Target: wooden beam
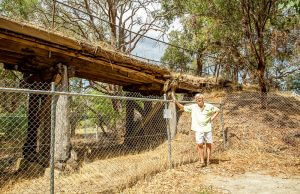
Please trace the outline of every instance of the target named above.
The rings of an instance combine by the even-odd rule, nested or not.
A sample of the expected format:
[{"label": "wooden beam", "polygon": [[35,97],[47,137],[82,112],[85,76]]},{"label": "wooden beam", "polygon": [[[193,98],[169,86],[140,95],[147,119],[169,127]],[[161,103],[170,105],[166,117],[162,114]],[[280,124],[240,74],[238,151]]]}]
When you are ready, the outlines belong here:
[{"label": "wooden beam", "polygon": [[101,82],[111,84],[115,84],[121,86],[125,86],[133,84],[140,84],[140,82],[133,80],[124,78],[124,76],[122,79],[117,76],[119,75],[110,74],[106,74],[108,75],[101,74],[101,76],[95,76],[95,75],[84,72],[79,72],[75,71],[75,77],[81,78],[83,79],[87,79],[89,80]]},{"label": "wooden beam", "polygon": [[150,84],[143,84],[135,85],[131,85],[127,87],[122,88],[126,91],[130,91],[132,92],[139,91],[143,92],[146,91],[161,91],[163,86],[162,84],[152,83],[148,83]]},{"label": "wooden beam", "polygon": [[151,91],[155,92],[164,90],[160,87],[169,79],[175,81],[177,85],[176,92],[201,92],[204,87],[224,87],[228,86],[228,82],[218,80],[217,84],[214,77],[211,79],[173,73],[168,70],[146,62],[138,60],[127,55],[114,50],[110,50],[100,44],[95,45],[85,42],[80,42],[74,39],[65,37],[52,31],[46,29],[42,29],[29,25],[16,22],[0,17],[0,62],[20,66],[22,71],[27,72],[34,72],[53,67],[60,62],[70,67],[75,67],[76,76],[87,79],[91,79],[108,83],[116,84],[130,87],[139,85],[139,88],[131,88],[143,92]]},{"label": "wooden beam", "polygon": [[105,62],[98,59],[92,58],[79,53],[76,53],[69,50],[65,50],[46,45],[41,44],[28,40],[17,37],[9,36],[4,34],[0,34],[0,38],[3,38],[15,41],[26,45],[30,47],[33,47],[42,49],[62,54],[68,56],[81,59],[92,63],[105,66],[106,68],[110,68],[111,70],[115,69],[120,71],[121,72],[127,72],[133,75],[138,79],[142,79],[151,82],[159,83],[163,83],[165,81],[156,79],[155,78],[154,76],[143,73],[130,69],[119,66],[114,64],[110,64]]},{"label": "wooden beam", "polygon": [[21,34],[29,36],[33,36],[36,38],[55,43],[56,44],[60,45],[64,45],[74,49],[80,49],[81,47],[79,43],[69,38],[60,36],[55,34],[52,32],[48,31],[48,32],[43,29],[39,29],[35,27],[27,25],[22,25],[16,22],[3,18],[0,17],[0,28],[11,31],[20,33]]},{"label": "wooden beam", "polygon": [[48,29],[48,30],[40,28],[35,27],[27,24],[21,24],[17,22],[6,19],[7,18],[0,17],[0,29],[4,32],[9,33],[13,32],[14,33],[21,34],[24,36],[32,37],[37,40],[35,42],[45,42],[58,45],[62,47],[67,47],[70,49],[80,51],[83,53],[88,53],[96,57],[102,57],[110,59],[113,61],[118,62],[122,65],[127,66],[131,68],[139,68],[139,71],[144,71],[150,73],[156,73],[159,75],[165,74],[169,74],[169,71],[167,69],[156,66],[143,61],[138,60],[116,51],[105,49],[98,45],[94,45],[82,42],[56,33]]}]

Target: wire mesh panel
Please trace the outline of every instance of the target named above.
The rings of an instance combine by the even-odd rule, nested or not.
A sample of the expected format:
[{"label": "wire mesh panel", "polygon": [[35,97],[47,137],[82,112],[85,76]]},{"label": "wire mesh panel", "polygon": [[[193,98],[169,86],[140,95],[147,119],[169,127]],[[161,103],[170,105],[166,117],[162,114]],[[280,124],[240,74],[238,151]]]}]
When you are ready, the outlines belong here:
[{"label": "wire mesh panel", "polygon": [[[78,93],[62,92],[64,88],[56,88],[57,92],[51,92],[49,85],[38,87],[35,82],[35,87],[28,86],[21,88],[7,88],[1,89],[1,135],[1,191],[8,193],[44,193],[50,191],[50,179],[54,179],[54,191],[58,193],[74,193],[117,192],[134,183],[139,179],[168,167],[167,121],[163,116],[165,102],[159,97],[146,97],[132,93],[125,93],[120,96],[112,96],[95,94],[93,90]],[[54,141],[54,176],[52,177],[50,166],[51,127],[54,121],[55,126],[54,130],[55,136]],[[54,106],[55,112],[50,108]]]},{"label": "wire mesh panel", "polygon": [[[87,84],[83,82],[77,88],[74,80],[68,90],[57,86],[56,91],[50,91],[50,84],[40,83],[10,85],[9,83],[1,83],[0,94],[0,189],[1,193],[49,193],[52,185],[55,193],[72,193],[119,192],[148,175],[180,165],[199,161],[199,157],[195,147],[195,134],[191,130],[191,115],[178,110],[172,102],[165,100],[160,96],[143,96],[137,93],[130,93],[119,90],[112,95],[105,95],[94,88],[84,89]],[[256,93],[226,94],[222,104],[213,99],[207,98],[208,103],[221,109],[219,116],[213,120],[213,149],[211,163],[218,163],[226,140],[226,148],[232,153],[236,150],[242,153],[245,147],[255,153],[268,153],[280,155],[285,150],[290,150],[293,155],[289,155],[289,159],[295,161],[299,158],[299,100],[292,96],[269,95],[263,97]],[[193,98],[182,98],[181,104],[192,104]],[[54,163],[53,167],[49,164],[52,158]]]},{"label": "wire mesh panel", "polygon": [[[258,93],[246,93],[242,94],[236,95],[233,94],[228,96],[225,101],[225,127],[228,132],[228,136],[231,137],[235,136],[240,138],[240,141],[246,145],[256,140],[257,145],[261,144],[265,144],[265,142],[275,142],[270,140],[281,136],[283,141],[288,141],[289,138],[293,139],[292,136],[296,137],[299,132],[300,120],[299,116],[300,108],[299,100],[292,96],[286,96],[271,94],[267,96],[263,97]],[[239,129],[239,134],[231,134],[232,128]],[[269,149],[265,146],[262,146],[261,149]],[[276,149],[276,145],[269,145],[275,149]],[[254,119],[257,122],[253,122]],[[293,144],[292,141],[289,143]]]},{"label": "wire mesh panel", "polygon": [[225,99],[224,116],[224,124],[227,140],[227,148],[230,150],[229,157],[234,158],[238,158],[239,164],[244,163],[244,166],[249,166],[254,169],[263,169],[267,166],[275,171],[284,173],[291,170],[293,174],[299,162],[300,130],[300,110],[299,97],[291,95],[286,95],[283,93],[262,95],[256,92],[250,92],[248,93],[241,93],[228,95]]},{"label": "wire mesh panel", "polygon": [[[20,180],[29,178],[42,176],[44,173],[44,169],[49,165],[50,153],[50,129],[51,125],[50,121],[51,107],[51,95],[30,93],[8,92],[0,91],[0,143],[0,187],[10,188],[12,182],[16,187],[16,189],[20,189],[19,184]],[[45,90],[49,88],[50,84],[43,84],[31,83],[33,84],[22,85],[23,88],[41,89]],[[34,187],[42,192],[49,192],[49,187],[40,187],[38,184]],[[25,186],[28,188],[28,192],[34,192],[30,190],[31,187]],[[12,86],[7,82],[5,86],[7,87]]]},{"label": "wire mesh panel", "polygon": [[[77,170],[73,173],[74,167],[67,163],[72,161],[72,157],[66,164],[65,168],[69,168],[71,172],[65,171],[62,173],[56,170],[55,183],[55,191],[76,192],[90,193],[93,192],[116,192],[124,187],[133,183],[138,179],[154,171],[158,171],[165,167],[167,163],[167,147],[163,146],[166,139],[166,123],[162,116],[162,102],[158,101],[130,100],[114,99],[103,97],[92,97],[88,98],[79,96],[72,98],[70,119],[71,123],[72,135],[71,139],[72,145],[72,149],[76,156],[73,160],[77,160]],[[159,151],[153,149],[160,147]]]}]

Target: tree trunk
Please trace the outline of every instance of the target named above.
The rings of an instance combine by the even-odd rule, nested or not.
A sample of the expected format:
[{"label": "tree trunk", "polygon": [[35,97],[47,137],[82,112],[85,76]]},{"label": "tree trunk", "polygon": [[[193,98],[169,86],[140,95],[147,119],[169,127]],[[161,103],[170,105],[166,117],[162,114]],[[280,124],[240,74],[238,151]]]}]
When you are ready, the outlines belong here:
[{"label": "tree trunk", "polygon": [[218,67],[216,67],[217,69],[215,77],[216,75],[216,82],[217,84],[218,80],[220,69],[221,68],[220,64],[216,66]]},{"label": "tree trunk", "polygon": [[250,80],[252,84],[256,83],[256,75],[255,70],[250,70],[249,75],[250,73]]},{"label": "tree trunk", "polygon": [[198,76],[202,76],[203,70],[202,56],[202,52],[200,51],[198,51],[197,56],[197,60],[196,58],[197,64],[197,74]]},{"label": "tree trunk", "polygon": [[266,101],[267,89],[264,77],[265,69],[265,64],[262,63],[264,62],[259,62],[257,71],[257,75],[260,88],[261,96],[261,105],[262,109],[266,109]]},{"label": "tree trunk", "polygon": [[245,86],[247,83],[247,78],[246,80],[248,71],[249,70],[245,69],[244,70],[242,77],[242,81]]},{"label": "tree trunk", "polygon": [[117,6],[115,1],[107,1],[108,5],[108,13],[110,25],[111,35],[111,44],[116,47],[117,47],[117,29],[116,25],[117,15]]},{"label": "tree trunk", "polygon": [[238,66],[235,66],[233,70],[232,80],[235,85],[239,84],[238,83]]},{"label": "tree trunk", "polygon": [[216,76],[218,68],[218,64],[215,64],[214,71],[213,75]]},{"label": "tree trunk", "polygon": [[[143,116],[143,120],[148,117],[150,112],[151,112],[153,103],[149,101],[145,101],[144,104]],[[151,121],[149,122],[145,125],[143,131],[144,129],[144,135],[150,137],[152,136],[150,136],[152,133],[153,125]],[[150,140],[149,142],[149,138],[147,143],[149,144]]]}]

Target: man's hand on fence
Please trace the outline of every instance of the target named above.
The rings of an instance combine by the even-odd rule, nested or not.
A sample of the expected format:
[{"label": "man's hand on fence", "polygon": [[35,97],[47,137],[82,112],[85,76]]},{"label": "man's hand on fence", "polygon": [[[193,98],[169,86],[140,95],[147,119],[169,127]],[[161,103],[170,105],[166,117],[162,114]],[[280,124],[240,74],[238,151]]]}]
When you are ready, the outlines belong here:
[{"label": "man's hand on fence", "polygon": [[210,119],[210,121],[213,121],[219,113],[219,111],[215,112],[214,114]]},{"label": "man's hand on fence", "polygon": [[172,101],[177,105],[180,110],[184,110],[184,106],[178,102],[174,97]]}]

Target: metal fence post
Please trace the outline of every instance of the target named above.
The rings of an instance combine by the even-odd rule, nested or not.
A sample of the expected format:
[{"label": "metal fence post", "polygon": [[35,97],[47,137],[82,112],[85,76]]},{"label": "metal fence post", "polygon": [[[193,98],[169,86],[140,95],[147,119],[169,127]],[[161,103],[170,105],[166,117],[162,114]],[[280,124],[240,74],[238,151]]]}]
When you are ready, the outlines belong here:
[{"label": "metal fence post", "polygon": [[[54,94],[50,97],[52,98],[51,103],[51,134],[50,157],[51,157],[50,160],[50,194],[54,194],[54,161],[55,145],[54,147],[55,141],[55,123],[56,101],[56,97]],[[51,84],[51,91],[54,92],[55,90],[55,84],[53,81]]]},{"label": "metal fence post", "polygon": [[221,101],[220,108],[220,113],[221,113],[220,117],[221,125],[222,132],[223,142],[223,146],[225,150],[226,147],[226,136],[224,128],[224,117],[223,110],[224,112],[223,105],[224,107],[223,101]]},{"label": "metal fence post", "polygon": [[[171,134],[169,122],[169,118],[168,117],[172,114],[168,114],[167,112],[168,108],[168,102],[165,102],[165,110],[164,114],[166,115],[164,115],[166,120],[167,128],[168,145],[168,153],[169,167],[171,170],[172,166],[172,154],[171,139]],[[164,96],[164,100],[167,100],[167,97],[165,93]]]}]

